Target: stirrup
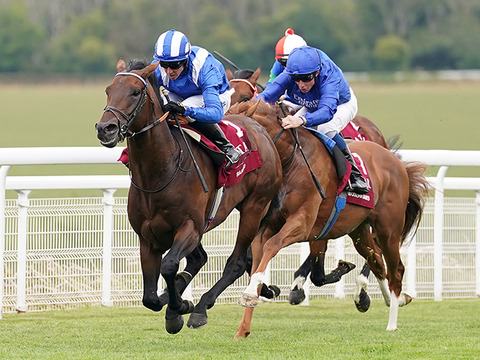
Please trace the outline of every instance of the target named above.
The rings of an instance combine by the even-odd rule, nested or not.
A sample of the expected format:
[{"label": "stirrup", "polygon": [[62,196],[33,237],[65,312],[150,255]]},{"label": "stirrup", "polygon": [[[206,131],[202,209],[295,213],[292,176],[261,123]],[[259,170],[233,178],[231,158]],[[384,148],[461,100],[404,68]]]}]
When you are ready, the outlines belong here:
[{"label": "stirrup", "polygon": [[239,161],[242,154],[242,153],[233,147],[232,147],[225,152],[225,156],[227,160],[225,167],[226,170],[233,164],[237,163]]},{"label": "stirrup", "polygon": [[349,179],[346,187],[347,191],[354,192],[358,194],[366,194],[369,192],[369,188],[367,184],[365,182],[365,185],[361,185],[356,182],[352,183],[350,179]]}]

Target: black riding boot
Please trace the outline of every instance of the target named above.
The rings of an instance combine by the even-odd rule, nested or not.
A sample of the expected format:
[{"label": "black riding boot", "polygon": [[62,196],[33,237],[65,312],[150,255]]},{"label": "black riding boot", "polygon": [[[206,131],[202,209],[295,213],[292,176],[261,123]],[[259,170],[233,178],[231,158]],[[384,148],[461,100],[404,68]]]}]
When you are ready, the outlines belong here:
[{"label": "black riding boot", "polygon": [[226,167],[227,168],[232,164],[238,162],[239,159],[242,153],[235,148],[225,136],[219,125],[216,123],[209,123],[197,121],[188,124],[202,133],[204,135],[218,147],[225,155],[228,161]]},{"label": "black riding boot", "polygon": [[359,194],[364,194],[368,193],[369,189],[368,185],[362,174],[356,165],[352,155],[347,145],[342,151],[347,160],[352,166],[350,178],[347,187],[347,191],[352,191]]}]

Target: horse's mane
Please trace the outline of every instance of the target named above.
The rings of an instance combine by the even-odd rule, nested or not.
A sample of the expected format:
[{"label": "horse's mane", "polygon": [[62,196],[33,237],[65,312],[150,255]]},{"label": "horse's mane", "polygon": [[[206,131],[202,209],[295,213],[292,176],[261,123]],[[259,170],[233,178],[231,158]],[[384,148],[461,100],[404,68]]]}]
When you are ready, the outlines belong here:
[{"label": "horse's mane", "polygon": [[[144,69],[147,65],[151,64],[144,59],[143,60],[139,59],[132,59],[134,60],[130,60],[127,66],[127,71],[138,70]],[[156,76],[155,76],[153,72],[149,77],[148,80],[152,86],[153,89],[157,97],[157,98],[162,105],[163,102],[160,93],[158,83]]]},{"label": "horse's mane", "polygon": [[256,106],[255,111],[251,114],[247,115],[251,117],[254,114],[262,116],[270,116],[274,118],[276,117],[276,111],[274,107],[267,103],[262,100],[260,100],[252,98],[250,100],[232,105],[226,114],[246,114],[252,107]]},{"label": "horse's mane", "polygon": [[249,79],[254,73],[254,71],[250,69],[239,69],[234,72],[234,78],[237,79]]}]

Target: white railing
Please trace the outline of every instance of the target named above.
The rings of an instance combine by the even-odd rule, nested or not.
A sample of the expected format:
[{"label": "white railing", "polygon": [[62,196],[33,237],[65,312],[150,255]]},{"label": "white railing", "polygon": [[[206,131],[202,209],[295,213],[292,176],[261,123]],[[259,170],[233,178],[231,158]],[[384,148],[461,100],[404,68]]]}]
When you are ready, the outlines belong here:
[{"label": "white railing", "polygon": [[[136,238],[126,219],[126,198],[113,197],[116,189],[127,188],[130,182],[127,175],[88,176],[84,175],[60,176],[7,176],[11,166],[38,164],[115,164],[122,149],[99,148],[18,148],[0,149],[0,269],[6,269],[0,273],[0,318],[3,311],[39,310],[87,302],[100,302],[106,305],[116,304],[139,304],[141,297],[141,279]],[[480,178],[445,178],[449,166],[480,166],[480,151],[418,150],[402,150],[401,154],[403,159],[441,166],[436,178],[428,179],[435,189],[435,197],[429,200],[418,234],[407,248],[402,248],[402,255],[406,263],[405,286],[409,293],[421,298],[468,297],[480,295]],[[208,263],[193,282],[189,293],[196,300],[211,286],[221,273],[224,264],[233,247],[239,213],[233,213],[225,223],[205,235],[203,242],[210,257]],[[295,271],[308,253],[308,244],[298,244],[283,250],[272,262],[270,269],[270,280],[282,289],[281,299],[285,300]],[[69,199],[29,199],[29,191],[37,189],[82,189],[103,189],[103,198]],[[339,257],[358,264],[364,263],[348,240],[341,238],[332,241],[326,262],[327,269],[334,267]],[[339,283],[318,288],[307,288],[307,295],[317,295],[342,297],[353,292],[355,276],[352,271]],[[248,280],[244,277],[229,288],[218,301],[236,301]],[[442,193],[447,189],[468,189],[476,192],[476,199],[447,199]],[[17,201],[5,199],[6,190],[15,190],[18,195]],[[456,226],[460,218],[470,219],[468,225]],[[369,293],[380,295],[373,282]],[[461,233],[460,239],[454,237],[454,233]],[[59,224],[71,220],[73,224],[63,224]]]}]

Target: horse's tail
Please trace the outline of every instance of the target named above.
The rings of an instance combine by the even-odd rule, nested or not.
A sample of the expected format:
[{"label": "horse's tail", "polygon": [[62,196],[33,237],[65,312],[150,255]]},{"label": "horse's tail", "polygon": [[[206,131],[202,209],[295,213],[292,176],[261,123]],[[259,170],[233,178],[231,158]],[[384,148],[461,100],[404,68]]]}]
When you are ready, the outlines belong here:
[{"label": "horse's tail", "polygon": [[429,185],[428,181],[423,174],[426,168],[426,164],[415,162],[404,162],[405,167],[408,174],[409,182],[409,200],[406,208],[404,225],[401,236],[401,242],[403,242],[407,236],[413,231],[412,235],[416,233],[423,213],[424,204],[429,191]]}]

